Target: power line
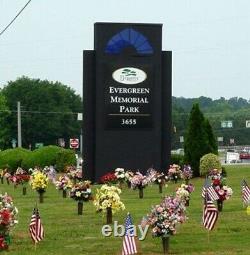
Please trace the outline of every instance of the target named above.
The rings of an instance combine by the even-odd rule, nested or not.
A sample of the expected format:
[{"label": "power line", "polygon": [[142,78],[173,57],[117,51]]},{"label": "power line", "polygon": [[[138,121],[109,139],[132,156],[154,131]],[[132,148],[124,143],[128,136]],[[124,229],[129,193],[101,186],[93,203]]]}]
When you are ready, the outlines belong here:
[{"label": "power line", "polygon": [[32,0],[29,0],[25,5],[17,14],[5,28],[0,32],[0,36],[6,31],[17,18],[23,11],[28,5],[31,1]]}]

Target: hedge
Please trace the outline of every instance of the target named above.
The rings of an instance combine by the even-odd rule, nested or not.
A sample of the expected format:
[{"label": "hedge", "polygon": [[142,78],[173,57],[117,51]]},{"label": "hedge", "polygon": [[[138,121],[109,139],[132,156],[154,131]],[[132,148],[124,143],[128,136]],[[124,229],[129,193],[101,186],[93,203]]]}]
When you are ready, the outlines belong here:
[{"label": "hedge", "polygon": [[8,167],[11,173],[13,172],[19,167],[26,169],[37,167],[43,167],[52,165],[55,166],[57,171],[64,171],[66,165],[76,165],[76,159],[75,154],[73,150],[65,149],[61,148],[61,147],[49,145],[32,151],[30,151],[22,148],[10,149],[0,152],[0,168],[4,168]]},{"label": "hedge", "polygon": [[21,148],[17,148],[13,149],[8,149],[0,152],[0,167],[1,169],[8,168],[11,173],[15,171],[18,167],[22,165],[22,163],[23,159],[27,157],[28,158],[32,154],[30,150],[25,149]]}]

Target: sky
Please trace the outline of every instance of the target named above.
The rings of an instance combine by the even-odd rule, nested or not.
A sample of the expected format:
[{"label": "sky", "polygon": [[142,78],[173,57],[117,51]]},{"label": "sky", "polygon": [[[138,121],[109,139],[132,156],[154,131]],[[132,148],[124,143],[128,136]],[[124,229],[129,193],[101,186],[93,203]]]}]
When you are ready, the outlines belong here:
[{"label": "sky", "polygon": [[[88,1],[80,0],[33,0],[17,19],[0,37],[0,89],[8,82],[24,75],[33,78],[46,79],[50,81],[59,81],[73,88],[77,94],[82,95],[82,51],[93,49],[94,22],[163,23],[163,50],[173,51],[173,79],[172,86],[173,96],[180,97],[192,97],[206,96],[214,99],[222,97],[228,98],[235,97],[242,97],[246,99],[250,99],[249,83],[250,79],[250,0],[211,0],[207,1],[195,0],[95,0]],[[12,20],[20,9],[26,4],[29,0],[0,0],[0,32]]]}]

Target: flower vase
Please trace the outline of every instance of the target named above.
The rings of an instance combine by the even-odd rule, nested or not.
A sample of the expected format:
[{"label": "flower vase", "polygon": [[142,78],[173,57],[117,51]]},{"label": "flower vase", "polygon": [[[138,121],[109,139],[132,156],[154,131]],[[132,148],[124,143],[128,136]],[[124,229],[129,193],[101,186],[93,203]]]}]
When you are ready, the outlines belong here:
[{"label": "flower vase", "polygon": [[118,182],[118,186],[121,190],[123,186],[123,182],[121,181]]},{"label": "flower vase", "polygon": [[43,203],[44,201],[44,192],[42,191],[37,192],[39,193],[39,203]]},{"label": "flower vase", "polygon": [[83,201],[78,201],[78,215],[83,215]]},{"label": "flower vase", "polygon": [[139,187],[139,198],[142,199],[143,197],[143,188],[141,187]]},{"label": "flower vase", "polygon": [[163,186],[163,182],[162,180],[159,184],[159,193],[162,193]]},{"label": "flower vase", "polygon": [[4,184],[4,180],[2,176],[1,179],[1,184]]},{"label": "flower vase", "polygon": [[62,192],[63,198],[65,198],[67,197],[67,190],[63,190],[63,194]]},{"label": "flower vase", "polygon": [[127,187],[130,188],[131,188],[131,182],[129,181],[127,181]]},{"label": "flower vase", "polygon": [[169,236],[165,237],[162,237],[163,252],[163,254],[168,254],[169,250]]},{"label": "flower vase", "polygon": [[223,208],[223,201],[219,200],[217,200],[217,207],[219,212],[221,212]]},{"label": "flower vase", "polygon": [[8,177],[6,180],[8,185],[10,184]]},{"label": "flower vase", "polygon": [[8,236],[6,235],[1,235],[0,238],[0,251],[3,250],[7,250],[9,246],[10,241]]},{"label": "flower vase", "polygon": [[185,184],[188,185],[189,183],[189,179],[185,179]]},{"label": "flower vase", "polygon": [[189,205],[190,200],[188,198],[185,202],[185,206],[188,207]]},{"label": "flower vase", "polygon": [[26,187],[23,187],[23,193],[22,191],[23,195],[26,195],[27,191]]},{"label": "flower vase", "polygon": [[107,224],[111,224],[112,222],[112,208],[111,207],[107,207],[106,211],[107,209]]}]

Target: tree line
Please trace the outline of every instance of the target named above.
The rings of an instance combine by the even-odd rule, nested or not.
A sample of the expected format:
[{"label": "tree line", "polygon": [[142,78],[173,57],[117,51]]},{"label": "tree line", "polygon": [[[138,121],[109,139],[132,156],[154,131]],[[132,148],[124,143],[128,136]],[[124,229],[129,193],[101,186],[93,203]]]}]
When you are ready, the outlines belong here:
[{"label": "tree line", "polygon": [[[183,143],[180,143],[180,136],[184,136],[185,134],[190,113],[193,104],[198,103],[200,108],[204,115],[209,121],[213,129],[214,133],[216,137],[223,137],[223,141],[218,143],[221,145],[246,145],[250,143],[250,128],[246,128],[246,121],[250,119],[250,101],[239,97],[235,97],[228,99],[222,97],[218,99],[213,99],[206,97],[193,98],[173,97],[172,100],[172,123],[173,127],[172,144],[172,148],[178,148],[183,147]],[[231,128],[221,128],[221,121],[232,121],[233,127]]]},{"label": "tree line", "polygon": [[17,139],[17,102],[21,101],[21,115],[22,137],[22,144],[24,148],[30,148],[34,149],[36,143],[42,143],[45,145],[57,144],[59,138],[64,138],[66,143],[67,148],[69,139],[79,137],[81,130],[81,125],[80,121],[77,121],[77,113],[82,112],[82,103],[80,95],[77,95],[73,89],[59,82],[52,82],[45,80],[35,79],[31,79],[27,77],[21,77],[14,81],[10,81],[0,90],[0,148],[1,150],[12,147],[12,141]]},{"label": "tree line", "polygon": [[[82,98],[70,87],[60,82],[52,82],[47,80],[33,79],[26,77],[20,77],[14,81],[10,81],[4,85],[0,92],[0,149],[12,148],[12,139],[17,140],[17,101],[21,101],[22,139],[23,147],[28,148],[31,144],[32,150],[37,142],[46,145],[57,144],[59,138],[64,138],[67,148],[69,139],[74,137],[78,138],[81,132],[81,122],[77,120],[77,113],[82,113]],[[191,109],[195,103],[198,103],[205,117],[210,123],[216,137],[223,137],[224,141],[219,144],[224,145],[229,144],[230,138],[234,138],[236,145],[249,144],[250,136],[250,128],[245,127],[246,120],[250,119],[250,101],[242,98],[235,97],[228,99],[222,98],[213,100],[207,97],[192,98],[172,97],[172,124],[173,128],[172,135],[172,149],[183,147],[183,143],[180,143],[180,136],[184,136],[186,132]],[[221,128],[221,120],[233,120],[233,128]]]}]

